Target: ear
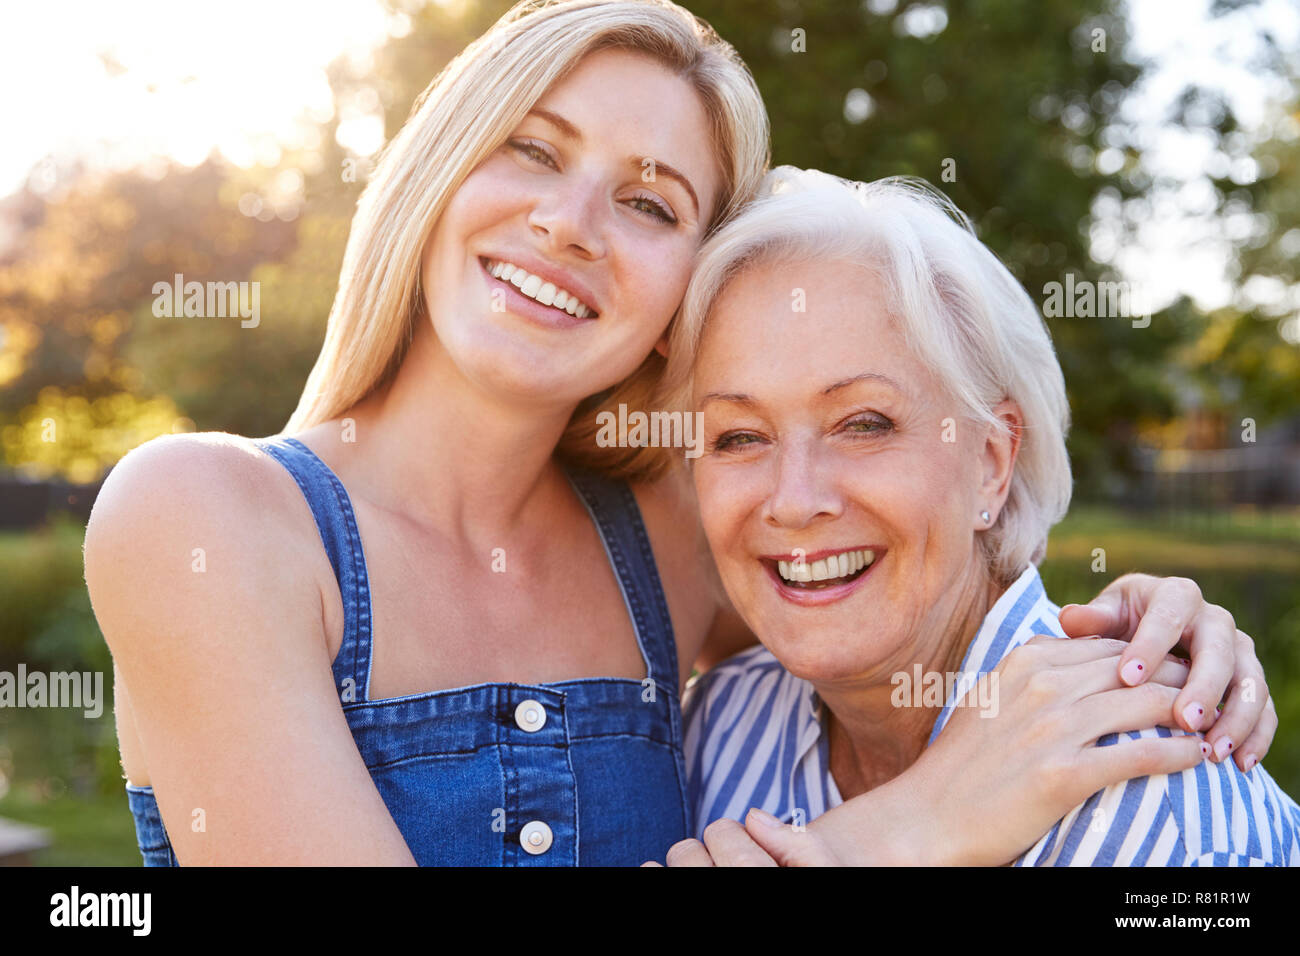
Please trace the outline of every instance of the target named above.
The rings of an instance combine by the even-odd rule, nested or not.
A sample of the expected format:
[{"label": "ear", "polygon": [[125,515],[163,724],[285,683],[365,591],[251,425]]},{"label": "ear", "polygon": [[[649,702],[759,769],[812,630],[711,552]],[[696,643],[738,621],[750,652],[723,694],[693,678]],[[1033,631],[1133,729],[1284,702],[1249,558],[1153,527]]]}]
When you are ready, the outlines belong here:
[{"label": "ear", "polygon": [[979,498],[995,520],[1006,499],[1014,472],[1014,467],[1020,446],[1023,429],[1023,416],[1019,407],[1014,401],[1006,399],[993,409],[993,414],[1004,427],[989,429],[981,457],[982,479]]}]

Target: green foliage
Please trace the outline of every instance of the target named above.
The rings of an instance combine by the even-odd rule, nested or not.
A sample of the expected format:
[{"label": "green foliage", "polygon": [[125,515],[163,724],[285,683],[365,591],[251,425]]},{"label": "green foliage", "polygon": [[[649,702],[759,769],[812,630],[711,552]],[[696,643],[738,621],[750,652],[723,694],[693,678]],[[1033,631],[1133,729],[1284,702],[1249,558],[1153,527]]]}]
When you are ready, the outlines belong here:
[{"label": "green foliage", "polygon": [[41,390],[35,402],[19,412],[16,423],[4,427],[0,432],[5,460],[19,470],[39,479],[61,474],[73,483],[92,483],[133,448],[160,435],[169,434],[188,425],[170,396],[163,394],[143,398],[129,392],[118,392],[89,400],[80,395],[66,395],[57,387],[49,386]]},{"label": "green foliage", "polygon": [[142,387],[171,395],[201,430],[218,430],[256,436],[278,433],[293,410],[321,344],[338,277],[348,228],[347,220],[337,216],[309,215],[300,220],[296,248],[282,261],[265,262],[253,269],[249,279],[260,283],[260,322],[246,329],[235,319],[156,318],[147,303],[134,311],[132,340],[126,354],[132,365],[141,370]]},{"label": "green foliage", "polygon": [[0,815],[50,829],[54,845],[35,859],[44,865],[139,865],[131,817],[127,809],[113,721],[111,656],[94,620],[82,574],[83,525],[61,517],[45,529],[0,534],[0,670],[13,672],[21,661],[29,670],[89,672],[103,674],[103,713],[96,719],[87,719],[81,710],[0,708]]},{"label": "green foliage", "polygon": [[84,526],[66,517],[58,517],[48,526],[31,532],[0,532],[0,668],[10,669],[21,660],[32,666],[99,668],[107,665],[107,650],[90,615],[84,580],[82,550]]},{"label": "green foliage", "polygon": [[211,162],[190,170],[173,166],[159,181],[136,171],[77,181],[65,192],[38,203],[23,241],[0,266],[0,324],[7,340],[16,328],[25,347],[21,372],[0,391],[0,415],[10,415],[35,400],[41,389],[52,386],[90,398],[138,387],[138,374],[122,359],[122,347],[131,334],[131,314],[139,304],[152,303],[154,282],[169,282],[179,272],[189,280],[237,281],[246,278],[255,263],[279,257],[293,242],[294,227],[284,222],[261,223],[245,216],[220,195],[227,173]]}]

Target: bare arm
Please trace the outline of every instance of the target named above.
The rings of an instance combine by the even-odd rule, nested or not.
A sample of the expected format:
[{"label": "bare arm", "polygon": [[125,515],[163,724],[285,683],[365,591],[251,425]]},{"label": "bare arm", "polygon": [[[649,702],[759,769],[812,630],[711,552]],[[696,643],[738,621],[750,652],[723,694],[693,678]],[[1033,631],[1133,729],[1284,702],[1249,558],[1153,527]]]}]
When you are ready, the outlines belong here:
[{"label": "bare arm", "polygon": [[188,436],[152,442],[126,457],[105,483],[86,531],[86,577],[95,613],[113,655],[117,676],[129,690],[131,725],[178,859],[182,864],[383,865],[415,862],[363,764],[337,699],[324,633],[321,581],[309,568],[321,546],[304,503],[292,504],[292,479],[272,473],[273,464],[234,442]]}]

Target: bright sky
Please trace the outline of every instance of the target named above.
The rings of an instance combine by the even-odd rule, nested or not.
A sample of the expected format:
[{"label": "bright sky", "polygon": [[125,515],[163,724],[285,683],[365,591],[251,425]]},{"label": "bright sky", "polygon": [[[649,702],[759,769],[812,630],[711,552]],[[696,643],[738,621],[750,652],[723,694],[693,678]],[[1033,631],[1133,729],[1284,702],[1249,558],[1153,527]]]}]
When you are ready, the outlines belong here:
[{"label": "bright sky", "polygon": [[[214,147],[238,165],[278,161],[278,143],[310,145],[309,121],[330,119],[334,110],[324,68],[336,55],[347,54],[360,62],[391,31],[403,31],[401,24],[390,21],[377,0],[316,3],[275,0],[222,0],[221,4],[170,0],[72,0],[68,2],[7,4],[0,18],[0,83],[6,91],[0,122],[6,147],[0,154],[0,196],[14,191],[44,157],[86,156],[92,163],[115,166],[137,163],[162,153],[194,166]],[[361,130],[357,146],[375,147]]]},{"label": "bright sky", "polygon": [[[1133,52],[1160,65],[1127,101],[1125,117],[1144,126],[1143,136],[1149,147],[1143,160],[1152,177],[1172,179],[1175,187],[1154,197],[1150,220],[1139,232],[1138,241],[1114,250],[1114,261],[1128,276],[1144,283],[1157,309],[1181,291],[1193,296],[1204,308],[1225,304],[1232,295],[1223,267],[1229,258],[1222,230],[1196,217],[1209,197],[1209,184],[1203,175],[1216,161],[1208,137],[1158,122],[1186,85],[1193,83],[1224,93],[1244,128],[1259,128],[1288,96],[1287,85],[1250,65],[1260,46],[1251,25],[1267,25],[1291,56],[1300,56],[1300,7],[1292,0],[1266,0],[1256,9],[1241,10],[1218,22],[1208,17],[1210,0],[1130,0]],[[1255,164],[1247,160],[1236,167],[1214,170],[1244,184],[1259,176]],[[1094,252],[1104,259],[1111,246],[1104,229],[1094,231]],[[1249,216],[1229,217],[1228,230],[1249,229]]]},{"label": "bright sky", "polygon": [[[119,166],[147,162],[150,156],[169,155],[189,165],[201,162],[214,147],[234,163],[275,165],[280,144],[313,147],[313,124],[334,115],[324,67],[340,53],[362,64],[384,36],[406,32],[405,17],[390,18],[378,0],[334,0],[330,3],[283,0],[231,0],[205,4],[167,0],[72,0],[54,3],[11,3],[0,17],[0,84],[7,91],[0,119],[6,149],[0,152],[0,196],[16,190],[38,163],[45,176],[56,175],[57,163],[78,155],[97,165]],[[1196,183],[1210,159],[1207,144],[1193,134],[1157,125],[1161,112],[1189,79],[1223,90],[1248,126],[1264,121],[1266,105],[1285,96],[1252,67],[1251,21],[1267,22],[1289,50],[1300,51],[1300,10],[1292,0],[1265,0],[1260,9],[1232,14],[1230,20],[1212,24],[1207,15],[1210,0],[1131,0],[1134,52],[1157,61],[1161,68],[1129,102],[1130,115],[1145,126],[1151,148],[1146,160],[1153,175],[1174,179],[1179,188],[1157,198],[1136,243],[1119,243],[1103,224],[1094,233],[1094,252],[1143,284],[1157,306],[1183,290],[1208,307],[1224,303],[1229,295],[1223,241],[1194,216],[1206,190]],[[381,146],[382,126],[371,104],[347,104],[339,135],[345,147],[366,155]],[[1246,181],[1258,173],[1247,166],[1233,172]]]}]

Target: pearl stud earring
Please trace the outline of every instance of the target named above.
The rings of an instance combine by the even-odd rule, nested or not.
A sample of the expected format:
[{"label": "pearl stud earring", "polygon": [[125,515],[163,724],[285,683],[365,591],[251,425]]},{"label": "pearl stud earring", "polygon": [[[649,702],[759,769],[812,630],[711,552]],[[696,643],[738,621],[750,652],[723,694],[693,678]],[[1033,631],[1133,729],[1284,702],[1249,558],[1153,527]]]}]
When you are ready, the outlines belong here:
[{"label": "pearl stud earring", "polygon": [[982,510],[980,513],[981,520],[986,524],[990,523],[990,513],[986,510]]}]

